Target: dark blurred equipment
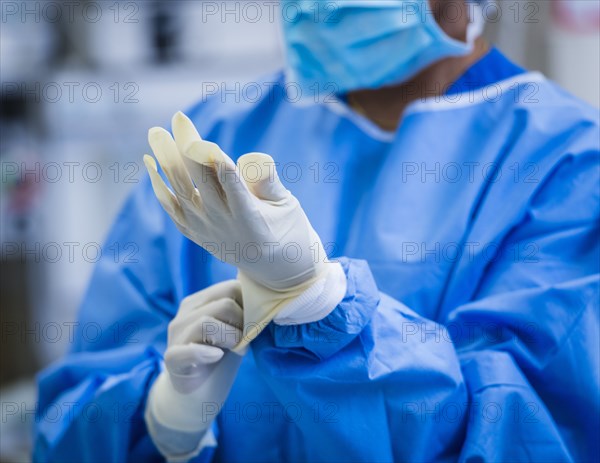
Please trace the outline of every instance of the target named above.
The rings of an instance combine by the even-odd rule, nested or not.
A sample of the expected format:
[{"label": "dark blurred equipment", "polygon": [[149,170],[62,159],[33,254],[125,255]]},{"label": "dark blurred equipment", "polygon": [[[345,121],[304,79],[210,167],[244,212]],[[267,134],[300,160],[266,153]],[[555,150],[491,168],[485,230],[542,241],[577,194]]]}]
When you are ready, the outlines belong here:
[{"label": "dark blurred equipment", "polygon": [[20,259],[5,259],[3,256],[0,273],[0,319],[2,348],[0,350],[0,388],[16,381],[33,375],[39,368],[34,352],[35,343],[40,334],[35,325],[30,322],[30,304],[28,298],[29,287],[27,284],[28,270],[26,262]]},{"label": "dark blurred equipment", "polygon": [[152,37],[155,54],[154,57],[157,63],[164,64],[175,60],[178,43],[178,30],[176,22],[176,16],[173,14],[174,8],[166,2],[152,2]]}]

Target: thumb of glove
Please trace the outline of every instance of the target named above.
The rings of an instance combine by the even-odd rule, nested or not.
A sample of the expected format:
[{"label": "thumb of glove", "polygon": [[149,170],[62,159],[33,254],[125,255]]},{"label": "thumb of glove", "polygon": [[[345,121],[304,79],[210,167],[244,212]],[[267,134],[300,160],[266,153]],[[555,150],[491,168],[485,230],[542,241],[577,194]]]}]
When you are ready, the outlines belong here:
[{"label": "thumb of glove", "polygon": [[238,169],[248,188],[258,199],[269,201],[280,201],[287,198],[289,194],[288,190],[282,184],[277,174],[275,163],[272,157],[266,154],[260,153],[249,153],[240,157],[237,163]]}]

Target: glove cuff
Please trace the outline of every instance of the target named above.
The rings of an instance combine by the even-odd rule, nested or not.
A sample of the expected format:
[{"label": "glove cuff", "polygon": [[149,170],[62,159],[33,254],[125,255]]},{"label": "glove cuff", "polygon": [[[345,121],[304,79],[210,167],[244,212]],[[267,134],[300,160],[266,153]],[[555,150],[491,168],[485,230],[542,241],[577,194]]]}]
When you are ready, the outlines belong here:
[{"label": "glove cuff", "polygon": [[205,440],[206,434],[220,410],[228,395],[242,360],[241,356],[231,352],[227,352],[216,367],[208,376],[202,385],[188,395],[178,392],[172,384],[167,370],[163,370],[153,384],[149,393],[145,413],[145,418],[151,437],[161,452],[165,449],[164,455],[173,454],[172,448],[177,449],[177,453],[186,454],[193,450],[200,440]]},{"label": "glove cuff", "polygon": [[171,383],[167,370],[163,370],[154,383],[150,391],[146,408],[146,417],[150,416],[153,422],[157,423],[163,428],[168,428],[175,432],[194,434],[201,434],[210,427],[211,423],[213,417],[203,419],[202,414],[202,410],[198,408],[202,403],[195,393],[187,394],[183,394],[177,391]]},{"label": "glove cuff", "polygon": [[274,318],[274,322],[279,325],[294,325],[314,322],[322,319],[329,315],[342,300],[346,292],[347,286],[347,282],[345,273],[340,263],[336,262],[329,262],[325,264],[327,270],[323,276],[317,280],[302,293],[287,304],[282,309]]},{"label": "glove cuff", "polygon": [[[275,318],[285,309],[283,320],[289,318],[289,324],[296,324],[319,320],[329,314],[344,297],[346,289],[346,277],[339,263],[326,262],[322,264],[319,274],[311,280],[303,284],[282,292],[275,291],[257,283],[242,272],[238,272],[238,278],[241,283],[244,306],[244,328],[242,341],[231,350],[235,352],[240,352]],[[290,304],[294,304],[289,309]]]}]

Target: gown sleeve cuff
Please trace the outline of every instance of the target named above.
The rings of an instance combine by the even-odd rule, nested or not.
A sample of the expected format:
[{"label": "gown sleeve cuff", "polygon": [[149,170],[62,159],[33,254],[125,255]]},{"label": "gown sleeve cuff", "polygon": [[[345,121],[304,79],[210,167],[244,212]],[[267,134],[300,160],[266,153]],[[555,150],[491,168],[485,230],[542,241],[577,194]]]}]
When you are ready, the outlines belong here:
[{"label": "gown sleeve cuff", "polygon": [[320,359],[325,359],[331,356],[349,344],[363,329],[369,322],[379,302],[379,292],[366,261],[346,258],[340,258],[339,262],[344,273],[346,281],[346,290],[341,301],[337,305],[327,316],[319,320],[308,323],[299,323],[286,325],[275,323],[269,325],[275,347],[285,349],[301,349]]},{"label": "gown sleeve cuff", "polygon": [[156,447],[165,458],[168,463],[185,463],[197,457],[206,448],[213,448],[217,446],[215,434],[212,428],[200,433],[184,432],[172,429],[165,426],[158,422],[149,409],[147,409],[145,419],[148,430]]}]

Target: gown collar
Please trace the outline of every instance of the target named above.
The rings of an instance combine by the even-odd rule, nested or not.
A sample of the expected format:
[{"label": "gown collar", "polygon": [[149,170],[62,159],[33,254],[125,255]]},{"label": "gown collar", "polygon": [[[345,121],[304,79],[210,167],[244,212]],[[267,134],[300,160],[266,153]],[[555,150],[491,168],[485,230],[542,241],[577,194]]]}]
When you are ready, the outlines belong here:
[{"label": "gown collar", "polygon": [[[444,94],[438,97],[415,101],[408,105],[402,117],[403,118],[412,113],[427,110],[431,110],[457,108],[464,105],[454,100],[458,98],[464,101],[472,101],[472,99],[460,98],[459,94],[473,92],[491,85],[496,85],[501,92],[522,80],[528,81],[539,81],[544,77],[536,73],[527,73],[525,69],[513,63],[496,48],[492,47],[488,52],[476,62],[460,77],[450,86]],[[394,141],[398,129],[394,131],[388,131],[381,128],[376,124],[364,116],[356,112],[348,105],[345,96],[339,96],[336,100],[325,105],[328,109],[337,114],[348,119],[361,130],[372,138],[385,143],[390,143]],[[438,104],[439,99],[451,100],[448,105]]]}]

